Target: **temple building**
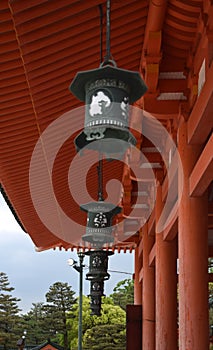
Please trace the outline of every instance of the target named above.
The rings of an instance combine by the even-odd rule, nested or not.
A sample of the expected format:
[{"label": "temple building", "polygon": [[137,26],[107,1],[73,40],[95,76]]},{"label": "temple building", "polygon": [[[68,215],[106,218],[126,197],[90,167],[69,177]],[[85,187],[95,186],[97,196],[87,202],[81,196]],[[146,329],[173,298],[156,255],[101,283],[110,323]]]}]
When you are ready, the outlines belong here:
[{"label": "temple building", "polygon": [[[127,348],[137,350],[208,350],[210,341],[208,283],[213,281],[213,275],[208,271],[209,259],[213,257],[213,69],[213,2],[209,0],[111,0],[110,31],[106,17],[107,11],[106,0],[83,1],[79,0],[0,0],[1,33],[0,56],[1,75],[0,92],[0,175],[1,191],[18,223],[31,238],[37,250],[60,249],[88,252],[93,251],[94,247],[109,253],[132,252],[135,258],[134,273],[134,304],[127,314]],[[114,101],[111,93],[119,88],[122,94]],[[133,84],[128,72],[134,72]],[[106,116],[100,122],[99,117],[103,112]],[[82,72],[88,72],[87,81]],[[112,210],[113,216],[107,216]],[[136,345],[135,338],[140,340]]]}]

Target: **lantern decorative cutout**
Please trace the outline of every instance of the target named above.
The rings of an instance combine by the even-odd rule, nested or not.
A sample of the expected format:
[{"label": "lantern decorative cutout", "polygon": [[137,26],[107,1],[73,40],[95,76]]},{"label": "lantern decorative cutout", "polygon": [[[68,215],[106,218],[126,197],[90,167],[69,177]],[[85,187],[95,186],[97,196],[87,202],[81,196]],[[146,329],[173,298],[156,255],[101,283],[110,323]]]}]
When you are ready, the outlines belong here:
[{"label": "lantern decorative cutout", "polygon": [[94,315],[100,316],[101,312],[101,299],[103,295],[104,297],[104,281],[109,279],[110,275],[107,271],[108,267],[108,256],[114,254],[112,251],[96,250],[92,251],[89,251],[84,254],[89,255],[90,259],[89,266],[89,271],[86,275],[86,279],[90,281],[90,300],[91,314]]},{"label": "lantern decorative cutout", "polygon": [[146,92],[147,88],[139,73],[137,72],[117,68],[114,61],[109,62],[105,65],[103,64],[97,69],[79,72],[75,76],[70,86],[70,90],[79,100],[84,101],[86,105],[85,112],[85,117],[84,130],[76,137],[75,142],[76,150],[79,151],[85,147],[97,150],[107,154],[124,153],[130,144],[135,145],[137,141],[128,128],[129,124],[129,105],[139,99]]},{"label": "lantern decorative cutout", "polygon": [[101,248],[106,243],[111,243],[115,240],[112,235],[113,227],[112,225],[113,217],[117,214],[121,212],[122,208],[114,205],[110,203],[102,201],[96,201],[98,202],[93,202],[86,204],[80,206],[81,209],[87,212],[87,219],[86,234],[82,236],[82,239],[92,244],[93,247]]}]

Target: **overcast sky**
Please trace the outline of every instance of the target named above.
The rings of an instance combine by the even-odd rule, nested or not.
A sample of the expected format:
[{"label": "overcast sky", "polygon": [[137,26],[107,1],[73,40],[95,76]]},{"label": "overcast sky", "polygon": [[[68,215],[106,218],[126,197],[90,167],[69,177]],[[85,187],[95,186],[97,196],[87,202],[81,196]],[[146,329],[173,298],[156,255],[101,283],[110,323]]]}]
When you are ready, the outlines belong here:
[{"label": "overcast sky", "polygon": [[[28,312],[32,308],[32,303],[39,302],[45,302],[45,295],[51,285],[55,282],[66,282],[70,284],[78,297],[78,290],[79,280],[78,272],[67,264],[67,260],[71,257],[78,261],[77,253],[69,251],[50,250],[42,252],[36,252],[34,245],[29,236],[23,232],[17,223],[4,200],[0,194],[0,271],[4,272],[8,275],[11,286],[15,288],[13,295],[21,299],[19,306],[22,310],[22,313]],[[133,273],[133,269],[134,253],[116,253],[109,258],[109,270],[115,270]],[[126,278],[131,278],[131,276],[123,273],[110,272],[110,280],[105,282],[105,294],[109,295],[118,282]],[[85,295],[89,294],[89,282],[84,279],[87,271],[85,268],[83,286]],[[85,257],[84,263],[88,266],[88,257]]]}]

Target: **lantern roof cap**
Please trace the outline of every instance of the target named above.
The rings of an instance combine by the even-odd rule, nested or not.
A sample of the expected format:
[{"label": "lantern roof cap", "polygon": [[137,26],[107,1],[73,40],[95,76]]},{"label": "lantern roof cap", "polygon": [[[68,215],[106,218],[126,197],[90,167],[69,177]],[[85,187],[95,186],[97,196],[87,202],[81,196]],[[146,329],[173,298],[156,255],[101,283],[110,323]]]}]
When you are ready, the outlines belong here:
[{"label": "lantern roof cap", "polygon": [[91,212],[95,213],[100,212],[112,212],[114,215],[121,212],[122,208],[111,203],[102,201],[93,201],[95,202],[91,202],[84,204],[80,205],[80,208],[85,211],[87,212]]},{"label": "lantern roof cap", "polygon": [[71,83],[69,88],[72,93],[81,101],[85,101],[86,89],[85,90],[86,85],[90,82],[96,81],[98,79],[118,79],[122,81],[128,85],[130,91],[129,98],[129,102],[130,104],[138,100],[142,96],[144,95],[147,90],[147,87],[144,82],[140,75],[138,71],[131,71],[115,67],[109,64],[107,64],[96,69],[78,72]]},{"label": "lantern roof cap", "polygon": [[95,256],[98,255],[107,256],[114,255],[114,252],[111,250],[98,249],[95,249],[91,250],[87,251],[86,250],[85,255],[91,256]]}]

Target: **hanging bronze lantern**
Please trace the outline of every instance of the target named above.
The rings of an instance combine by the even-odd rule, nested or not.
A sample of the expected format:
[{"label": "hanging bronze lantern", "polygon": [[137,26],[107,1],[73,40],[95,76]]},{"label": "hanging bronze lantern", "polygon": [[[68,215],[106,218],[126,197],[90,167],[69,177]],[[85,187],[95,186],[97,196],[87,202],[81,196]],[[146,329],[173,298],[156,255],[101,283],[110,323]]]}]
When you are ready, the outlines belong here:
[{"label": "hanging bronze lantern", "polygon": [[101,300],[101,296],[97,295],[98,296],[90,294],[90,298],[91,302],[90,303],[91,315],[101,316],[101,307],[102,303]]},{"label": "hanging bronze lantern", "polygon": [[104,297],[104,281],[109,279],[110,275],[107,271],[108,267],[108,256],[112,255],[113,253],[112,251],[96,250],[92,251],[89,251],[84,254],[89,255],[90,259],[89,264],[89,271],[86,275],[86,279],[90,281],[90,300],[91,314],[94,315],[100,316],[101,312],[101,299],[103,295]]},{"label": "hanging bronze lantern", "polygon": [[139,99],[146,92],[147,88],[139,73],[134,71],[130,71],[117,68],[114,61],[110,61],[107,65],[102,65],[97,69],[79,72],[77,73],[70,86],[70,91],[80,100],[86,103],[84,130],[75,138],[75,145],[78,152],[85,147],[97,150],[107,154],[124,153],[129,144],[136,145],[136,140],[128,128],[129,124],[129,105]]},{"label": "hanging bronze lantern", "polygon": [[102,201],[93,202],[86,204],[80,206],[81,209],[87,212],[87,219],[86,234],[82,236],[82,239],[92,244],[93,247],[101,248],[106,243],[111,243],[115,240],[112,235],[113,228],[112,223],[114,215],[115,215],[121,212],[122,208],[106,202]]},{"label": "hanging bronze lantern", "polygon": [[89,271],[86,276],[86,279],[91,281],[96,280],[108,280],[110,276],[107,271],[108,267],[108,256],[115,254],[111,251],[101,250],[95,250],[93,251],[89,251],[84,254],[88,255],[90,258],[89,267]]},{"label": "hanging bronze lantern", "polygon": [[90,301],[91,314],[94,315],[100,316],[101,314],[101,297],[104,296],[104,280],[99,278],[100,279],[95,280],[91,280],[90,287],[90,297],[91,303]]},{"label": "hanging bronze lantern", "polygon": [[91,295],[104,296],[104,280],[96,279],[98,280],[91,280],[91,282],[90,291]]}]

